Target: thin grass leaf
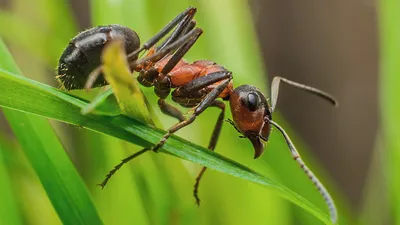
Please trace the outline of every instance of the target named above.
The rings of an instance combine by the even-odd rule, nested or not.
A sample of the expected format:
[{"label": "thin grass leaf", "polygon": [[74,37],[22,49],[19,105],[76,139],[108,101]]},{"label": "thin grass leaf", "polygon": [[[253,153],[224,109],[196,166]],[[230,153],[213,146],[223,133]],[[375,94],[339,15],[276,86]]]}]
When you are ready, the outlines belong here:
[{"label": "thin grass leaf", "polygon": [[[106,134],[143,146],[150,146],[156,144],[166,132],[122,115],[111,117],[92,115],[82,116],[79,111],[88,104],[49,86],[31,80],[26,78],[13,76],[8,72],[2,70],[0,73],[1,82],[0,87],[3,91],[0,97],[0,106],[38,115],[77,125],[89,129]],[[177,137],[173,136],[166,143],[162,151],[179,157],[240,178],[266,186],[275,191],[281,196],[296,204],[309,212],[327,224],[332,224],[326,214],[307,200],[284,186],[265,177],[229,159]],[[35,104],[31,101],[38,101],[42,104]]]},{"label": "thin grass leaf", "polygon": [[399,61],[400,55],[400,28],[399,24],[400,18],[400,2],[395,0],[381,0],[379,6],[380,31],[381,51],[380,91],[382,118],[382,122],[385,154],[385,168],[387,184],[394,224],[400,224],[400,178],[398,174],[400,167],[400,141],[398,131],[398,124],[400,124],[400,100],[399,102],[400,91],[399,87],[400,81],[400,65]]},{"label": "thin grass leaf", "polygon": [[[29,161],[36,172],[52,203],[60,218],[64,224],[102,224],[101,220],[98,215],[84,184],[67,155],[49,123],[44,119],[11,110],[3,109],[4,113]],[[1,62],[0,67],[10,70],[17,74],[19,72],[5,46],[1,41],[0,44],[0,56]],[[41,101],[37,99],[30,99],[31,103],[40,105]],[[25,97],[19,96],[20,100]],[[19,87],[13,87],[14,90]],[[20,75],[12,75],[16,77]]]},{"label": "thin grass leaf", "polygon": [[3,201],[0,205],[0,224],[10,224],[15,225],[22,224],[21,218],[19,214],[16,202],[14,196],[9,175],[7,171],[5,162],[3,156],[3,152],[5,149],[2,142],[0,142],[0,178],[1,182],[0,189],[0,199]]}]

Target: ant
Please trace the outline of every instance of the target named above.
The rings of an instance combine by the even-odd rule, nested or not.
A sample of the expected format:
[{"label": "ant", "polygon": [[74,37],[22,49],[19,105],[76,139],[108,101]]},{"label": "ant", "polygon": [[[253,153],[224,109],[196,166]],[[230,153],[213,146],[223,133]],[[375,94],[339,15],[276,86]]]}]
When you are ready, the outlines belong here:
[{"label": "ant", "polygon": [[[278,129],[286,141],[293,158],[300,166],[319,191],[328,206],[332,221],[337,222],[337,211],[333,200],[327,190],[310,169],[306,166],[288,135],[282,127],[271,118],[275,109],[278,97],[279,87],[281,82],[318,96],[338,107],[337,101],[329,94],[318,89],[308,86],[280,77],[274,77],[271,86],[271,105],[263,94],[256,87],[249,85],[242,85],[234,89],[232,72],[217,63],[207,60],[201,60],[190,63],[184,60],[184,56],[195,43],[202,33],[202,29],[197,27],[193,18],[196,12],[196,8],[190,7],[177,16],[157,33],[140,47],[140,40],[135,31],[120,25],[114,25],[94,27],[79,34],[73,38],[59,60],[57,79],[66,90],[103,86],[107,84],[106,80],[102,77],[101,54],[103,49],[107,43],[115,39],[122,39],[125,44],[125,49],[130,70],[139,72],[138,82],[146,87],[154,87],[155,94],[159,97],[158,105],[163,113],[179,120],[162,138],[159,143],[150,148],[146,148],[124,159],[109,172],[100,186],[104,188],[109,180],[124,164],[150,150],[157,152],[172,134],[192,123],[203,112],[210,107],[220,108],[220,112],[207,148],[214,152],[224,120],[225,108],[225,103],[217,98],[229,101],[233,120],[228,120],[241,135],[241,137],[250,139],[255,151],[254,159],[260,157],[264,150],[264,142],[268,141],[272,126]],[[170,93],[173,101],[187,108],[192,108],[192,113],[187,119],[180,110],[164,101]],[[194,195],[197,205],[199,205],[198,189],[200,181],[207,168],[203,167],[196,179],[194,187]],[[145,57],[139,59],[138,55],[144,51],[149,51]],[[170,33],[161,44],[155,46],[159,41]]]}]

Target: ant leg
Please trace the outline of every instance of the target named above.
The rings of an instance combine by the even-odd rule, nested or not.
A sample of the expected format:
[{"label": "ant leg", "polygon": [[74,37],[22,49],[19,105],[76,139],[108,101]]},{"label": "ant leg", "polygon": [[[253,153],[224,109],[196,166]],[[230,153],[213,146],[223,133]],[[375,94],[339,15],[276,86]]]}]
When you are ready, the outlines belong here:
[{"label": "ant leg", "polygon": [[276,105],[278,97],[279,87],[281,81],[287,84],[305,91],[315,95],[324,99],[328,101],[337,107],[338,103],[336,99],[331,95],[327,93],[316,88],[312,87],[292,81],[281,77],[274,77],[271,86],[271,113],[274,112]]},{"label": "ant leg", "polygon": [[163,99],[160,98],[158,101],[158,105],[160,109],[164,114],[168,115],[177,119],[181,122],[185,120],[186,119],[180,110],[173,106],[169,104]]},{"label": "ant leg", "polygon": [[169,60],[163,68],[161,72],[163,74],[168,74],[179,62],[190,49],[195,43],[198,39],[202,33],[203,32],[198,32],[197,35],[192,38],[186,43],[177,50]]},{"label": "ant leg", "polygon": [[178,123],[171,127],[158,144],[154,146],[152,150],[156,152],[160,149],[171,135],[182,128],[185,127],[193,122],[196,118],[198,116],[205,110],[210,106],[211,106],[216,98],[218,98],[219,94],[227,87],[232,78],[230,77],[231,78],[227,79],[216,87],[209,93],[204,97],[204,98],[194,110],[194,113],[187,119],[183,121]]},{"label": "ant leg", "polygon": [[178,15],[171,21],[160,30],[156,35],[151,38],[146,42],[140,48],[133,52],[128,54],[128,59],[136,58],[138,54],[144,50],[148,50],[164,37],[179,23],[186,18],[189,18],[196,13],[197,9],[193,7],[189,7],[183,12]]},{"label": "ant leg", "polygon": [[[213,106],[217,107],[221,109],[221,111],[218,118],[211,137],[208,148],[209,150],[214,151],[215,148],[219,137],[223,122],[224,121],[225,105],[222,101],[215,100],[211,106]],[[203,166],[202,169],[195,180],[197,182],[195,182],[193,194],[196,200],[196,203],[199,207],[200,203],[200,199],[198,196],[198,192],[200,181],[203,175],[207,168]]]},{"label": "ant leg", "polygon": [[151,55],[132,62],[130,64],[130,68],[136,68],[137,65],[140,65],[144,63],[149,61],[153,62],[157,62],[168,54],[174,51],[182,46],[192,39],[194,38],[198,38],[202,33],[203,32],[201,28],[195,28],[184,35],[174,42],[167,46],[161,50]]},{"label": "ant leg", "polygon": [[169,37],[160,45],[156,48],[156,51],[159,51],[168,45],[172,43],[177,40],[177,39],[191,30],[195,27],[196,23],[193,19],[193,18],[195,14],[194,13],[186,16],[185,19],[180,22],[177,27]]},{"label": "ant leg", "polygon": [[273,125],[280,131],[284,138],[290,150],[291,154],[293,158],[297,162],[313,183],[324,199],[329,209],[331,219],[333,223],[336,223],[337,217],[337,210],[335,206],[334,202],[331,196],[324,186],[310,169],[309,169],[301,158],[293,143],[288,135],[285,131],[281,126],[275,122],[271,120],[266,117],[264,121],[270,123]]},{"label": "ant leg", "polygon": [[[155,80],[159,74],[168,74],[179,62],[183,57],[195,43],[202,33],[203,32],[199,32],[199,33],[187,42],[187,43],[180,47],[168,61],[160,73],[153,67],[152,67],[148,70],[140,73],[137,79],[143,85],[147,87],[149,87],[153,85]],[[165,88],[163,83],[161,81],[157,83],[156,83],[155,89],[160,89]],[[159,79],[163,79],[163,76],[160,76]],[[157,54],[158,52],[154,53]]]},{"label": "ant leg", "polygon": [[98,185],[102,188],[104,188],[112,176],[125,164],[131,160],[137,157],[150,150],[152,149],[150,148],[145,148],[140,151],[133,154],[121,160],[121,162],[117,165],[110,171],[109,172],[106,176],[106,178]]}]

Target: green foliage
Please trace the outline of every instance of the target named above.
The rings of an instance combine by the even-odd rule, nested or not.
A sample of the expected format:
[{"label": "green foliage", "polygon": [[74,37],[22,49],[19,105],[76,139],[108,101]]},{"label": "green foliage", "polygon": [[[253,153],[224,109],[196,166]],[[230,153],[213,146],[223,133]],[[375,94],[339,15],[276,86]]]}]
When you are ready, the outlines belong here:
[{"label": "green foliage", "polygon": [[0,174],[2,186],[1,184],[0,189],[0,198],[2,199],[2,203],[0,206],[0,224],[14,224],[16,225],[21,224],[21,218],[18,212],[18,208],[14,199],[14,194],[11,185],[11,181],[6,167],[5,160],[2,154],[5,152],[5,148],[4,143],[0,143]]},{"label": "green foliage", "polygon": [[[64,224],[102,224],[102,223],[84,185],[76,170],[64,150],[62,145],[59,141],[50,124],[44,119],[29,115],[20,112],[4,109],[4,113],[11,127],[31,165],[35,170],[54,207]],[[16,73],[20,70],[13,63],[12,59],[3,43],[0,43],[0,56],[2,63],[1,68]],[[8,88],[17,89],[20,87],[8,86]],[[35,102],[35,99],[30,99],[31,103]]]},{"label": "green foliage", "polygon": [[399,26],[400,16],[399,12],[400,8],[400,2],[392,0],[381,0],[379,6],[381,57],[380,97],[381,102],[383,142],[385,160],[383,169],[386,175],[386,180],[388,189],[386,193],[388,193],[392,218],[393,218],[393,224],[400,224],[400,180],[398,174],[400,163],[400,141],[398,133],[398,129],[400,110],[400,103],[399,99],[400,93],[399,87],[400,81],[400,66],[399,62],[400,54],[400,28]]}]

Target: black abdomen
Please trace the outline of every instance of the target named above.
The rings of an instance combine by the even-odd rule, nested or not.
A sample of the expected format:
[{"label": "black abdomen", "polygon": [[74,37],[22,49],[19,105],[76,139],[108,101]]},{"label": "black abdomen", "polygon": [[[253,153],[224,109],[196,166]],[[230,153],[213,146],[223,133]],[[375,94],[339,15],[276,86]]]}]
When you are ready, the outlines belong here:
[{"label": "black abdomen", "polygon": [[[101,64],[101,54],[104,47],[108,41],[119,38],[124,40],[126,53],[129,53],[134,51],[140,47],[140,40],[136,32],[126,27],[119,25],[110,25],[106,26],[100,26],[89,29],[79,34],[72,39],[60,58],[58,68],[58,74],[57,78],[67,90],[76,89],[82,89],[86,82],[88,75]],[[106,80],[101,75],[92,87],[102,86],[106,84]]]}]

